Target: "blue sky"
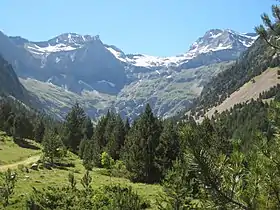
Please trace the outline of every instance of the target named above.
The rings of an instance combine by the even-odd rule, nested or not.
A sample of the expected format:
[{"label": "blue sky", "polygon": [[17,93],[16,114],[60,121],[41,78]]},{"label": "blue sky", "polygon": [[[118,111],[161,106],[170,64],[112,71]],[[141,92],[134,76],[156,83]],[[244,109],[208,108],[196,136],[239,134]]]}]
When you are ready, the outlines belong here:
[{"label": "blue sky", "polygon": [[81,34],[100,35],[101,40],[107,44],[114,44],[126,53],[143,53],[151,55],[166,56],[179,54],[187,51],[189,47],[198,37],[203,35],[208,29],[217,28],[229,28],[241,32],[252,32],[255,25],[261,24],[260,15],[264,12],[270,12],[270,6],[276,2],[272,0],[1,0],[0,13],[0,28],[6,35],[19,35],[30,40],[38,41],[41,40],[46,40],[65,32],[75,32]]}]

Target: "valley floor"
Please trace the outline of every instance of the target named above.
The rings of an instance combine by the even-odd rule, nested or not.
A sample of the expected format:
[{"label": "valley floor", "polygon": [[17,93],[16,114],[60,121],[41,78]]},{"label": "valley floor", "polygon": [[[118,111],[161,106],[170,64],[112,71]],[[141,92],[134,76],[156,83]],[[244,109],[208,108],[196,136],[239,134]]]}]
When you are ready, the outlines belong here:
[{"label": "valley floor", "polygon": [[[66,167],[54,168],[50,170],[43,168],[36,170],[30,169],[30,166],[38,160],[41,155],[40,150],[28,151],[31,150],[20,147],[14,143],[11,138],[4,135],[4,133],[1,133],[0,137],[6,141],[1,141],[0,147],[5,148],[5,153],[3,149],[0,150],[0,160],[7,160],[7,156],[12,157],[8,163],[0,165],[0,173],[8,169],[17,170],[18,178],[15,189],[15,193],[12,197],[11,204],[5,209],[24,209],[25,204],[25,200],[32,191],[32,187],[39,189],[45,188],[49,186],[57,186],[57,184],[64,186],[68,185],[68,176],[69,172],[73,172],[76,179],[78,187],[81,187],[80,180],[84,174],[85,170],[80,159],[75,155],[69,152],[68,154],[64,161],[65,161],[74,165],[74,167]],[[92,180],[92,187],[97,188],[105,185],[114,184],[118,184],[130,186],[141,196],[151,202],[152,209],[154,207],[157,197],[163,189],[158,185],[150,185],[138,183],[131,183],[128,179],[122,178],[112,177],[105,175],[104,169],[94,168],[90,173]],[[28,170],[21,170],[28,168]]]}]

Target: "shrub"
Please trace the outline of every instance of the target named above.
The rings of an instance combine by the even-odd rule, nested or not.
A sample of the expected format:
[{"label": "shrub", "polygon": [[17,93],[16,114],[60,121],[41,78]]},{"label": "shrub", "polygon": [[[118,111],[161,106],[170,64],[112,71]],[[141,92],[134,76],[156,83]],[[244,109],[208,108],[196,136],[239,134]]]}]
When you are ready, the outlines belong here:
[{"label": "shrub", "polygon": [[126,167],[123,161],[117,160],[114,166],[113,167],[112,172],[112,176],[117,177],[129,178],[129,174],[130,176],[129,172]]},{"label": "shrub", "polygon": [[101,163],[102,167],[103,167],[107,169],[112,169],[112,168],[114,165],[115,164],[113,159],[107,152],[103,152],[101,155]]},{"label": "shrub", "polygon": [[124,209],[131,210],[135,210],[146,209],[150,207],[150,204],[146,201],[143,200],[137,193],[132,190],[131,186],[128,187],[119,185],[110,185],[104,187],[103,192],[106,196],[110,198],[109,201],[111,209],[117,209],[121,210]]},{"label": "shrub", "polygon": [[[40,190],[33,188],[33,192],[27,200],[26,205],[27,209],[34,210],[38,210],[69,209],[86,209],[90,210],[99,209],[128,210],[137,210],[146,209],[150,207],[149,203],[141,198],[137,193],[133,191],[131,187],[122,186],[118,185],[113,185],[102,187],[96,190],[87,187],[80,189],[75,188],[74,176],[69,175],[70,186],[66,187],[48,187],[44,189]],[[89,181],[82,181],[90,184],[89,172],[87,172],[83,178]]]},{"label": "shrub", "polygon": [[1,183],[0,188],[0,198],[3,203],[3,205],[4,207],[8,205],[9,204],[10,196],[14,194],[14,190],[17,179],[17,174],[9,169],[3,174],[3,183]]}]

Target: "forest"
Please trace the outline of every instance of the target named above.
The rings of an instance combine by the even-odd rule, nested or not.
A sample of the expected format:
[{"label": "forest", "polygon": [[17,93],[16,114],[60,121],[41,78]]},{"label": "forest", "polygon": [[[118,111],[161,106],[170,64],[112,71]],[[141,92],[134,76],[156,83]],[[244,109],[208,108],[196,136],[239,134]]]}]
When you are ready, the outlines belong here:
[{"label": "forest", "polygon": [[[69,172],[65,178],[67,185],[58,182],[54,185],[41,188],[36,185],[30,187],[33,191],[20,199],[26,209],[34,210],[57,209],[122,209],[126,210],[155,209],[177,210],[192,209],[280,209],[280,103],[279,85],[267,91],[263,92],[257,100],[252,100],[247,103],[237,104],[228,110],[221,113],[216,112],[211,118],[204,117],[203,122],[195,122],[195,116],[189,115],[179,119],[171,118],[163,119],[156,116],[148,103],[144,111],[136,120],[124,119],[118,114],[108,110],[107,114],[94,123],[87,115],[79,103],[75,103],[62,122],[30,108],[3,95],[0,101],[0,130],[6,133],[12,140],[16,144],[27,148],[35,146],[26,140],[29,139],[41,147],[42,155],[34,167],[51,170],[57,168],[66,169],[74,166],[73,162],[69,161],[69,156],[75,156],[82,163],[85,172],[78,179],[74,173]],[[201,96],[194,104],[194,110],[200,108],[207,109],[211,105],[217,105],[243,84],[269,67],[279,65],[278,59],[271,59],[280,48],[277,44],[280,34],[280,10],[279,6],[273,6],[272,10],[275,21],[271,21],[266,14],[262,16],[265,26],[255,27],[261,37],[254,50],[246,52],[241,59],[237,61],[235,66],[217,76],[203,91]],[[142,183],[148,186],[159,185],[162,189],[153,203],[136,192],[131,186],[113,183],[98,187],[91,186],[94,179],[91,175],[92,170],[99,170],[111,179],[116,178],[126,178],[132,183]],[[0,201],[4,209],[12,209],[15,202],[16,186],[18,182],[18,170],[9,169],[0,173]],[[22,166],[21,170],[28,174],[28,169]]]},{"label": "forest", "polygon": [[[13,104],[8,101],[1,101],[0,129],[6,132],[13,137],[14,141],[23,143],[25,138],[33,139],[43,145],[43,158],[40,163],[43,167],[50,168],[62,165],[67,152],[72,152],[78,155],[87,171],[81,179],[82,189],[76,187],[77,181],[73,175],[69,173],[69,187],[52,187],[47,189],[39,190],[34,187],[32,195],[26,198],[27,209],[70,209],[100,209],[145,209],[149,207],[149,202],[144,200],[130,188],[119,185],[110,185],[99,191],[93,190],[90,186],[91,178],[89,173],[94,167],[105,168],[107,173],[111,176],[128,178],[133,182],[153,184],[160,184],[163,188],[163,193],[158,197],[157,204],[158,209],[214,209],[218,208],[227,209],[278,209],[280,205],[279,198],[280,194],[278,158],[279,149],[280,103],[276,98],[269,104],[261,100],[253,101],[247,104],[240,104],[228,111],[215,114],[212,119],[205,118],[201,124],[196,123],[192,117],[180,122],[160,119],[153,115],[151,108],[147,105],[145,111],[138,119],[131,123],[127,120],[123,121],[119,115],[108,111],[107,115],[101,118],[95,126],[85,114],[82,108],[77,103],[68,114],[64,122],[56,122],[21,108],[19,104]],[[9,170],[3,174],[3,183],[0,188],[4,206],[9,204],[9,200],[13,193],[13,187],[16,183],[16,172]]]}]

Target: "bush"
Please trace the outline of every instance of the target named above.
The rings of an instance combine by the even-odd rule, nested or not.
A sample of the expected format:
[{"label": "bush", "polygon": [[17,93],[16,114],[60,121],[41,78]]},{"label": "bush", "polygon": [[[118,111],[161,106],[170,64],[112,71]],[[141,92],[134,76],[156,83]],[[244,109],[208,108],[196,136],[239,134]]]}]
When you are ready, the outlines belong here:
[{"label": "bush", "polygon": [[110,186],[105,186],[101,192],[105,194],[109,199],[109,203],[110,209],[129,210],[135,210],[146,209],[150,207],[150,204],[146,201],[143,200],[137,193],[132,190],[131,186],[128,187],[119,185],[108,185]]},{"label": "bush", "polygon": [[112,169],[112,168],[114,165],[115,164],[113,159],[107,152],[103,152],[101,155],[101,163],[102,167],[103,167],[107,169]]},{"label": "bush", "polygon": [[102,187],[96,190],[89,188],[90,178],[88,170],[83,179],[89,180],[84,182],[88,183],[87,186],[82,189],[78,189],[75,187],[76,183],[74,175],[69,175],[70,186],[66,187],[48,187],[44,189],[40,190],[33,188],[33,192],[27,200],[26,205],[27,209],[32,210],[38,210],[69,209],[86,209],[90,210],[99,209],[129,210],[137,210],[146,209],[150,207],[149,203],[141,198],[137,193],[133,191],[131,187],[122,186],[118,185],[114,185]]},{"label": "bush", "polygon": [[112,176],[116,177],[129,178],[130,173],[129,172],[126,167],[123,161],[117,160],[114,166],[113,167],[112,172]]},{"label": "bush", "polygon": [[106,168],[97,171],[99,174],[107,176],[111,176],[115,177],[126,178],[128,179],[130,177],[130,173],[126,168],[125,163],[124,165],[123,161],[117,160],[115,164],[113,165],[112,169],[104,169]]},{"label": "bush", "polygon": [[3,181],[0,186],[0,200],[2,203],[5,208],[9,203],[11,197],[14,193],[14,190],[17,179],[17,174],[9,169],[4,173],[3,174]]}]

